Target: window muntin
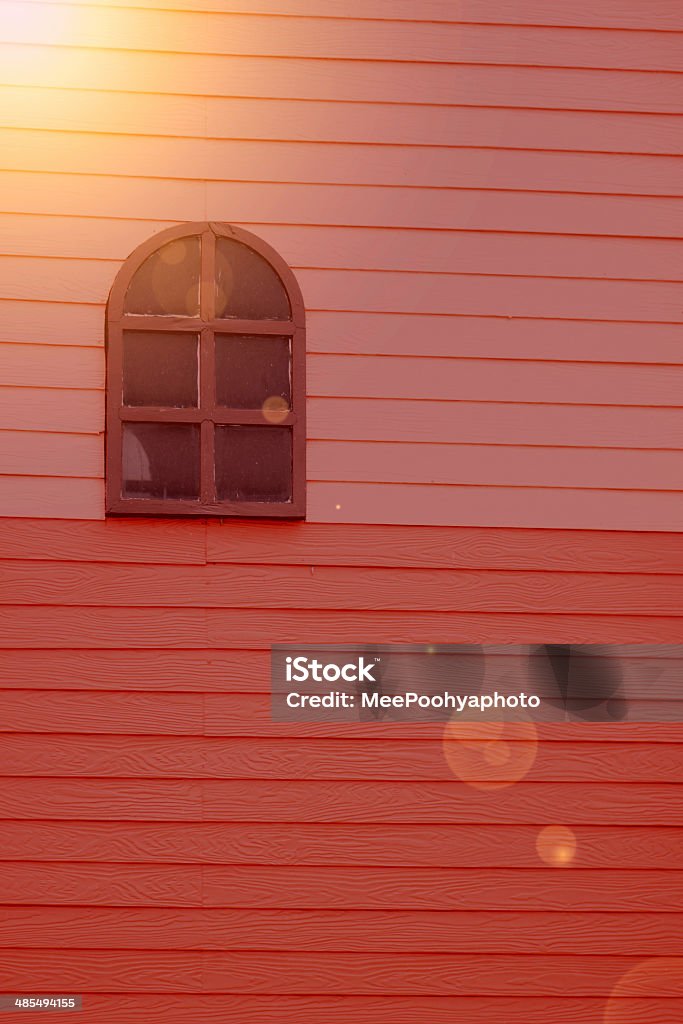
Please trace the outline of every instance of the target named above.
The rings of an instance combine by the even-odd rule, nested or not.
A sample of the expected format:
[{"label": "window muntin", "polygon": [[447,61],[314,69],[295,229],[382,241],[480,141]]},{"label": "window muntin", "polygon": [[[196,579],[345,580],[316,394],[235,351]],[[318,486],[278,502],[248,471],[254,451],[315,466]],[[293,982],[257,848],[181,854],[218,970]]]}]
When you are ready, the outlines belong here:
[{"label": "window muntin", "polygon": [[179,515],[303,516],[305,509],[304,359],[305,355],[303,302],[295,278],[282,259],[261,240],[247,232],[220,224],[191,224],[168,230],[149,240],[130,257],[117,278],[107,308],[107,511],[112,514]]}]

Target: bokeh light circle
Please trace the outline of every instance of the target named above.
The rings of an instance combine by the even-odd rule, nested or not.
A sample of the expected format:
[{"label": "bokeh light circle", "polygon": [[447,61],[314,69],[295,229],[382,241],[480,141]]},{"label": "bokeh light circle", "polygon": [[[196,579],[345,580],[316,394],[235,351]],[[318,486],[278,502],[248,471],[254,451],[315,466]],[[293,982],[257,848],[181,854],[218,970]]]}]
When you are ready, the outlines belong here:
[{"label": "bokeh light circle", "polygon": [[450,718],[444,729],[442,744],[444,756],[451,771],[460,780],[476,788],[484,790],[505,788],[522,780],[532,768],[537,756],[538,740],[537,727],[521,710],[506,710],[505,716],[493,721],[482,721],[481,712],[474,709],[466,709]]}]

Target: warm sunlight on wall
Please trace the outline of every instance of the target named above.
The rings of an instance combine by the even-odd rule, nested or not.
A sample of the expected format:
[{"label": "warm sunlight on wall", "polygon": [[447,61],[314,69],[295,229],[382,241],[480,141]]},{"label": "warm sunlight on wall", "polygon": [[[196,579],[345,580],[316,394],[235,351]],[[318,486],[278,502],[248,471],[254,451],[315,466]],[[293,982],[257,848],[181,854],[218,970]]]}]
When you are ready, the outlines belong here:
[{"label": "warm sunlight on wall", "polygon": [[35,3],[30,0],[15,0],[11,2],[4,0],[0,4],[0,42],[59,44],[69,43],[74,27],[74,22],[79,18],[79,8],[75,6]]}]

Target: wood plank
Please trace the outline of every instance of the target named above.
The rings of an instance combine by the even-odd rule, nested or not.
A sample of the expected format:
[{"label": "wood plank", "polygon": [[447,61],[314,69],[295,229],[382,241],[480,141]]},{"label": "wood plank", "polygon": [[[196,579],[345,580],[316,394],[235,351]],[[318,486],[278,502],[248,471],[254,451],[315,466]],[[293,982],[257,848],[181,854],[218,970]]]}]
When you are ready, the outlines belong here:
[{"label": "wood plank", "polygon": [[[376,102],[402,102],[441,105],[456,102],[462,105],[519,107],[675,113],[683,112],[683,84],[676,73],[644,74],[640,71],[582,69],[465,63],[422,63],[335,59],[333,67],[327,61],[290,57],[267,57],[80,48],[69,46],[63,41],[49,49],[30,43],[0,43],[0,82],[7,85],[38,86],[50,85],[63,88],[165,93],[206,96],[288,97],[307,100],[364,101],[371,95]],[[545,7],[546,18],[554,13]]]},{"label": "wood plank", "polygon": [[60,477],[7,476],[0,477],[0,505],[4,515],[31,518],[42,515],[67,519],[104,519],[104,486],[102,480],[82,478],[70,478],[68,484]]},{"label": "wood plank", "polygon": [[[513,316],[644,321],[653,320],[675,322],[683,318],[680,312],[680,284],[667,282],[595,281],[458,274],[424,274],[306,269],[299,271],[298,275],[312,308],[330,310],[366,310],[371,312],[428,313],[434,315]],[[591,366],[591,375],[598,371]]]},{"label": "wood plank", "polygon": [[[99,307],[85,305],[14,300],[0,300],[0,317],[2,321],[2,340],[9,343],[35,342],[62,345],[81,345],[92,347],[103,345],[104,327],[102,313]],[[10,218],[4,214],[0,219],[0,233]]]},{"label": "wood plank", "polygon": [[[615,872],[611,873],[572,868],[569,872],[547,870],[456,870],[440,868],[284,867],[173,865],[128,865],[1,862],[0,867],[4,903],[13,906],[49,905],[56,906],[270,908],[286,909],[490,911],[495,913],[533,909],[548,913],[581,912],[680,912],[683,908],[680,871]],[[469,986],[456,974],[448,984],[436,961],[432,975],[431,984],[420,984],[407,971],[403,984],[382,977],[381,959],[367,975],[359,970],[352,957],[335,985],[324,988],[341,993],[338,986],[345,983],[348,993],[375,990],[445,994],[465,990],[469,993],[500,995],[523,991],[530,978],[511,980],[511,963],[503,959],[488,972],[501,975],[498,983],[484,982],[476,967],[468,973]],[[206,985],[213,991],[303,991],[320,972],[299,957],[299,970],[274,970],[268,982],[249,977],[249,963],[241,981],[212,978]],[[543,994],[552,994],[546,976],[548,964],[530,964]],[[597,991],[577,986],[574,994],[587,995]]]},{"label": "wood plank", "polygon": [[197,949],[218,950],[244,947],[267,950],[363,952],[367,950],[411,953],[555,953],[584,955],[677,956],[683,915],[646,913],[596,914],[566,913],[551,915],[535,912],[501,913],[494,916],[486,912],[415,912],[307,911],[132,908],[97,908],[3,908],[0,912],[0,943],[13,947],[119,949]]},{"label": "wood plank", "polygon": [[[100,434],[104,427],[104,394],[100,390],[0,387],[0,427],[11,430],[33,430],[62,433]],[[3,514],[7,516],[7,510],[3,508]]]},{"label": "wood plank", "polygon": [[321,482],[309,485],[309,517],[312,521],[441,525],[513,526],[524,528],[546,527],[662,531],[676,531],[683,521],[683,494],[673,492],[651,492],[510,487],[506,488],[396,484],[334,483]]},{"label": "wood plank", "polygon": [[[630,958],[557,956],[492,957],[424,955],[416,966],[415,960],[403,954],[311,954],[304,963],[301,957],[291,953],[179,951],[147,952],[143,960],[136,952],[53,950],[47,959],[43,953],[28,950],[3,950],[2,978],[12,979],[15,988],[64,989],[92,992],[148,992],[169,993],[198,992],[210,984],[213,992],[309,994],[312,977],[330,994],[366,993],[372,995],[385,993],[432,996],[457,995],[524,996],[526,987],[533,985],[536,996],[565,997],[568,987],[575,997],[609,995],[616,984],[634,966]],[[674,970],[649,974],[645,971],[638,987],[641,996],[673,998],[681,994]],[[342,977],[348,977],[348,991],[341,992]]]},{"label": "wood plank", "polygon": [[[683,390],[683,367],[661,366],[604,365],[505,359],[438,359],[416,356],[329,355],[311,355],[308,361],[308,393],[313,397],[356,398],[447,401],[478,401],[591,405],[677,405]],[[448,278],[453,294],[475,280],[462,275]],[[388,295],[389,278],[393,277],[395,289],[400,287],[398,275],[376,275],[384,279],[377,282],[380,294]],[[423,278],[424,304],[430,304],[430,286],[437,274]],[[514,279],[507,286],[523,292],[531,282]],[[404,300],[406,305],[416,301],[407,296],[413,282],[405,281]],[[502,278],[478,279],[487,281],[486,289],[502,284]],[[52,362],[60,355],[47,345],[45,353],[53,353]],[[338,282],[329,280],[331,293]],[[605,290],[605,307],[611,301]],[[635,288],[633,281],[623,287]],[[24,346],[7,346],[22,350]],[[354,271],[343,275],[351,277]]]},{"label": "wood plank", "polygon": [[[673,31],[683,28],[683,17],[677,5],[669,0],[654,0],[645,11],[636,0],[607,0],[598,10],[587,0],[579,0],[567,11],[550,8],[541,0],[525,0],[521,3],[510,0],[464,0],[455,11],[449,0],[422,0],[419,10],[422,19],[431,21],[573,26],[601,28],[641,28]],[[352,0],[327,0],[323,3],[311,0],[231,0],[231,12],[240,13],[320,17],[371,18],[375,19],[416,21],[413,0]],[[148,7],[168,10],[224,12],[224,0],[149,0]],[[130,0],[104,0],[106,6],[131,7]],[[45,0],[61,4],[64,0]]]},{"label": "wood plank", "polygon": [[[378,565],[429,568],[439,567],[644,572],[683,572],[683,552],[676,535],[587,531],[534,530],[419,527],[414,528],[365,526],[359,524],[263,523],[210,521],[206,526],[207,561],[271,564],[338,565]],[[0,547],[4,558],[11,554]],[[22,557],[32,556],[19,550]],[[34,557],[42,557],[37,549]]]},{"label": "wood plank", "polygon": [[[83,390],[104,388],[104,351],[100,348],[87,348],[83,346],[62,346],[31,344],[0,344],[0,369],[4,386],[35,387],[65,387]],[[96,265],[85,261],[78,261],[78,267],[82,266],[87,276],[87,269]]]},{"label": "wood plank", "polygon": [[[509,275],[395,273],[348,270],[321,270],[299,269],[297,276],[311,309],[442,315],[548,317],[556,319],[589,319],[681,322],[679,283],[664,281],[623,281],[538,278]],[[110,261],[8,256],[0,258],[5,299],[57,300],[93,304],[105,302],[119,265]],[[97,386],[102,382],[101,352],[72,345],[72,358],[80,371],[75,379],[80,387]],[[3,357],[11,371],[11,359],[22,359],[23,345],[5,345]],[[99,367],[87,373],[86,352]],[[67,375],[63,386],[74,386],[73,376]],[[57,357],[45,347],[45,359]],[[39,375],[34,384],[45,383]]]},{"label": "wood plank", "polygon": [[[604,1011],[604,999],[593,998],[505,997],[403,997],[391,995],[358,997],[314,995],[299,996],[219,995],[167,995],[154,993],[125,995],[95,994],[87,995],[87,1011],[91,1024],[110,1024],[113,1019],[119,1024],[195,1024],[198,1013],[208,1024],[223,1024],[227,1020],[238,1020],[247,1024],[263,1024],[263,1020],[304,1024],[318,1024],[323,1019],[331,1024],[347,1024],[350,1013],[358,1020],[372,1020],[380,1024],[449,1024],[454,1020],[467,1020],[468,1024],[487,1024],[504,1012],[506,1024],[545,1024],[549,1018],[558,1024],[593,1024]],[[621,998],[612,1005],[622,1024],[678,1024],[683,1006],[681,999]]]},{"label": "wood plank", "polygon": [[66,820],[228,821],[293,822],[366,822],[454,824],[465,823],[513,824],[521,822],[543,826],[557,823],[559,806],[564,825],[591,824],[624,825],[636,820],[645,825],[677,825],[683,812],[683,788],[671,784],[571,783],[524,783],[485,792],[462,781],[416,782],[226,780],[213,780],[77,778],[41,779],[14,777],[5,781],[0,799],[0,815],[7,818]]},{"label": "wood plank", "polygon": [[[275,565],[335,565],[419,568],[449,568],[543,570],[636,573],[683,573],[683,553],[677,535],[588,531],[535,530],[419,527],[365,526],[357,524],[272,523],[237,520],[229,523],[212,519],[205,524],[192,521],[110,519],[103,523],[81,521],[77,538],[71,525],[59,520],[0,520],[0,555],[4,558],[140,563],[175,562],[182,563],[229,562]],[[223,658],[228,659],[221,670],[227,675],[245,673],[245,665],[263,657],[256,652],[211,652],[207,657],[219,667]],[[153,667],[153,657],[162,658],[162,651],[148,657],[142,653],[134,654],[141,681]],[[76,657],[86,659],[76,673],[86,679],[89,654],[78,651]],[[200,668],[209,682],[213,677],[208,663]],[[126,651],[111,651],[107,657],[129,657]],[[55,652],[44,655],[59,663]],[[173,664],[184,655],[173,654]]]},{"label": "wood plank", "polygon": [[[441,317],[421,315],[310,311],[308,317],[308,337],[312,352],[391,355],[458,356],[466,358],[505,358],[567,361],[567,357],[579,362],[660,362],[674,365],[682,361],[678,326],[671,324],[575,321],[548,319],[477,317]],[[564,236],[556,241],[560,247],[578,240]],[[592,238],[586,242],[587,248],[600,244],[607,239]],[[536,236],[514,236],[516,240],[530,239]],[[619,240],[615,244],[628,246],[628,240]],[[494,239],[513,237],[493,234]]]},{"label": "wood plank", "polygon": [[675,34],[637,30],[598,32],[576,28],[550,28],[531,26],[441,24],[437,23],[364,21],[362,34],[352,19],[282,18],[256,15],[174,12],[43,3],[36,6],[35,17],[28,18],[17,1],[6,3],[8,19],[5,35],[6,42],[54,45],[59,42],[80,46],[130,50],[135,41],[153,39],[156,51],[226,54],[252,54],[284,57],[345,58],[372,60],[509,64],[654,70],[682,70],[683,60]]},{"label": "wood plank", "polygon": [[[68,651],[4,650],[1,655],[4,688],[66,689],[88,691],[93,690],[157,692],[187,691],[200,692],[232,690],[242,692],[262,689],[270,671],[270,654],[266,651],[168,651],[162,650],[137,651],[117,650],[89,651],[76,650]],[[175,550],[172,538],[167,549],[170,557],[183,557],[180,546]],[[110,550],[105,557],[116,561],[116,552]],[[79,524],[78,537],[82,536],[83,524]],[[125,522],[125,520],[107,520],[106,522]]]},{"label": "wood plank", "polygon": [[[160,712],[166,701],[165,692],[136,692],[132,698],[127,691],[91,694],[74,689],[65,692],[48,691],[43,696],[44,715],[35,711],[35,692],[42,682],[41,678],[34,679],[34,687],[23,694],[12,688],[2,691],[8,730],[42,735],[58,732],[103,735],[196,735],[242,737],[287,738],[297,745],[302,739],[325,738],[344,739],[354,744],[376,739],[428,739],[434,752],[440,751],[443,734],[443,722],[406,722],[398,729],[395,721],[373,722],[332,721],[306,722],[272,720],[270,693],[264,691],[267,678],[265,674],[251,692],[207,693],[203,697],[187,695],[168,700],[169,718],[161,729],[158,724]],[[542,723],[539,727],[541,739],[553,742],[628,743],[678,743],[683,732],[682,723],[677,720],[679,707],[655,698],[648,702],[629,702],[630,722],[567,722]],[[54,743],[60,758],[60,740],[46,741],[43,761],[49,764]],[[483,769],[493,777],[498,769],[487,764]],[[139,759],[133,754],[130,764],[140,771]],[[105,744],[102,749],[103,764],[110,755]],[[633,753],[638,764],[648,760],[645,756]],[[526,735],[516,736],[511,725],[511,739],[527,739]],[[202,702],[206,709],[206,717],[202,721]],[[220,765],[222,759],[215,754],[215,764]],[[180,764],[188,765],[187,758],[181,758]],[[551,762],[554,756],[550,750],[547,755]]]},{"label": "wood plank", "polygon": [[83,609],[68,607],[4,607],[0,612],[0,644],[14,648],[74,648],[115,648],[124,634],[130,650],[165,647],[182,649],[231,648],[268,649],[272,643],[288,643],[305,636],[307,644],[348,643],[351,636],[359,643],[446,643],[469,642],[496,643],[676,643],[680,642],[680,618],[633,615],[560,615],[405,612],[358,611],[338,612],[308,610],[298,611],[293,625],[292,609],[265,613],[261,610],[234,609],[228,618],[222,610],[189,608],[137,609],[101,608],[84,613]]},{"label": "wood plank", "polygon": [[[378,738],[397,738],[396,722],[371,723],[315,722],[278,722],[272,720],[270,694],[241,694],[238,698],[234,695],[206,693],[206,734],[215,736],[284,737],[299,740],[305,737],[332,737],[352,740]],[[543,723],[541,733],[543,740],[573,742],[615,742],[678,743],[683,736],[683,723],[658,720],[646,722],[634,720],[628,722],[592,723],[588,729],[585,722],[569,722]],[[439,723],[402,723],[400,734],[402,738],[420,738],[441,741],[443,726]],[[653,703],[649,710],[653,716],[657,709]]]},{"label": "wood plank", "polygon": [[630,573],[531,572],[507,570],[452,570],[339,567],[227,565],[214,564],[203,567],[121,565],[114,563],[59,562],[13,559],[0,563],[0,602],[6,605],[42,605],[110,608],[158,607],[366,610],[418,610],[423,612],[462,611],[556,614],[638,614],[644,616],[677,616],[683,601],[683,576],[679,574],[639,575],[636,581]]},{"label": "wood plank", "polygon": [[[78,732],[102,732],[101,718],[105,708],[112,707],[111,732],[119,731],[120,703],[90,695],[92,729],[84,719],[81,699],[71,724],[62,720],[73,694],[60,695],[60,703],[47,699],[45,714],[32,715],[3,690],[2,697],[3,755],[7,776],[160,778],[365,780],[450,781],[454,778],[439,740],[403,739],[399,729],[393,739],[380,740],[355,738],[349,742],[312,737],[284,739],[264,738],[186,738],[178,734],[200,735],[203,727],[194,720],[201,701],[187,702],[187,723],[178,720],[178,700],[169,701],[167,693],[156,695],[159,727],[155,736],[73,735]],[[678,782],[683,766],[683,751],[675,744],[568,742],[540,742],[525,780],[541,782],[612,782],[633,783]],[[474,755],[465,780],[511,781],[514,777],[504,759],[498,766],[485,762],[486,740],[468,744]],[[144,715],[147,708],[137,694],[128,698],[133,709],[142,706],[142,720],[136,732],[145,733]],[[33,696],[34,706],[47,696],[40,691]],[[55,709],[52,731],[47,727],[50,710]]]},{"label": "wood plank", "polygon": [[[12,726],[22,731],[107,732],[160,735],[201,735],[203,730],[202,698],[191,694],[145,693],[134,692],[95,694],[74,691],[44,691],[41,710],[35,708],[35,691],[27,691],[23,700],[21,691],[0,691],[0,703],[6,706],[8,718],[3,720],[3,729],[12,730]],[[52,730],[48,729],[51,716],[53,720]]]},{"label": "wood plank", "polygon": [[171,220],[223,220],[228,208],[233,222],[244,223],[394,227],[432,229],[554,233],[675,238],[683,237],[683,200],[677,198],[529,193],[521,192],[400,188],[229,182],[131,178],[7,171],[0,173],[3,212],[97,217],[105,207],[113,217]]},{"label": "wood plank", "polygon": [[[424,868],[448,866],[452,868],[538,869],[541,865],[536,846],[538,827],[530,825],[435,825],[425,824],[309,823],[187,822],[181,823],[88,821],[84,822],[22,821],[3,821],[3,859],[23,862],[67,861],[143,864],[214,864],[339,866]],[[620,870],[670,870],[680,864],[683,856],[683,832],[677,827],[646,827],[630,823],[625,826],[575,826],[576,856],[569,878],[579,869],[601,869],[601,877],[608,878],[615,870],[614,851],[618,849]]]},{"label": "wood plank", "polygon": [[[87,650],[4,650],[2,654],[3,676],[2,685],[5,690],[17,689],[95,691],[187,692],[266,693],[270,668],[270,652],[245,650],[179,651],[168,653],[163,651]],[[628,664],[632,674],[624,679],[625,691],[635,697],[635,680],[641,672],[647,680],[647,693],[651,699],[674,699],[678,694],[676,683],[680,655],[664,661],[657,656],[634,657],[631,653]]]},{"label": "wood plank", "polygon": [[[308,394],[313,398],[360,398],[432,401],[481,401],[534,404],[676,406],[681,399],[683,367],[667,365],[604,364],[532,360],[373,355],[324,353],[310,355],[308,362]],[[0,360],[5,386],[68,388],[80,390],[99,389],[104,387],[104,360],[102,350],[73,346],[14,344],[0,345]],[[473,279],[457,275],[429,275],[427,280],[438,279],[439,291],[452,281],[454,292]],[[511,281],[509,289],[521,283],[520,292],[534,284],[533,279],[475,278],[487,282],[486,289],[493,289],[496,282]],[[606,290],[602,308],[614,299]],[[343,279],[331,283],[331,291],[343,285]],[[417,294],[419,284],[407,280],[407,290],[413,283]],[[399,275],[385,275],[395,277],[395,286],[399,288]],[[305,281],[311,270],[300,273]],[[634,289],[634,282],[623,285]],[[429,298],[416,300],[428,304]],[[381,294],[386,294],[380,280]],[[343,272],[346,277],[356,272]]]},{"label": "wood plank", "polygon": [[100,478],[103,474],[103,438],[81,434],[54,434],[46,432],[0,431],[0,474],[37,476],[86,477]]},{"label": "wood plank", "polygon": [[[674,490],[683,476],[683,453],[660,451],[628,451],[613,449],[593,449],[467,445],[353,442],[313,442],[307,448],[307,471],[309,480],[393,483],[418,483],[486,485],[486,484],[631,489],[635,479],[642,490]],[[77,471],[79,465],[67,449],[65,466]]]},{"label": "wood plank", "polygon": [[[545,444],[578,447],[657,448],[677,449],[683,446],[683,428],[679,411],[675,409],[629,407],[627,411],[615,406],[583,406],[572,410],[567,406],[462,401],[450,403],[393,400],[333,398],[323,399],[309,398],[307,405],[309,420],[308,438],[320,440],[357,440],[492,444],[537,444],[540,436]],[[618,529],[617,523],[611,522],[607,529]]]},{"label": "wood plank", "polygon": [[[676,240],[491,233],[249,224],[242,224],[276,248],[292,268],[356,269],[542,276],[661,280],[662,264],[666,262],[666,280],[683,279],[683,243]],[[592,323],[563,325],[561,321],[529,322],[523,332],[518,321],[507,322],[493,317],[462,319],[457,325],[433,316],[425,316],[418,331],[400,315],[373,316],[372,344],[370,348],[368,317],[350,313],[339,315],[313,311],[307,318],[312,351],[355,351],[359,334],[363,336],[362,352],[397,354],[416,352],[415,333],[425,334],[419,350],[424,355],[453,355],[455,347],[460,355],[506,355],[527,359],[530,347],[541,358],[571,358],[593,361],[657,362],[657,349],[678,329],[666,324],[651,326],[612,324],[599,329]],[[0,242],[6,255],[124,260],[135,247],[169,224],[164,222],[5,214],[0,219]],[[26,323],[20,337],[5,331],[21,329],[21,310],[28,318],[32,311],[28,305],[4,300],[3,339],[52,344],[56,326],[47,317],[30,333]],[[72,333],[62,334],[61,344],[101,344],[102,326],[98,318],[96,324],[72,322]],[[680,349],[672,344],[663,349],[662,362],[681,362]],[[640,333],[650,339],[650,346],[633,341]],[[385,347],[390,325],[395,347]],[[491,347],[496,336],[502,336],[497,349],[481,352]],[[71,307],[53,307],[69,314]]]},{"label": "wood plank", "polygon": [[[7,128],[76,132],[103,132],[102,105],[106,101],[108,134],[145,135],[153,124],[155,136],[220,139],[261,139],[416,146],[494,147],[507,149],[680,155],[680,115],[615,112],[528,110],[511,107],[430,106],[420,117],[414,105],[319,101],[315,103],[285,98],[276,99],[207,97],[109,92],[0,85],[0,125]],[[198,146],[198,166],[192,177],[203,177],[204,162],[212,147]],[[165,168],[164,148],[157,152],[150,168]],[[213,146],[214,167],[219,154]],[[138,173],[134,155],[132,173]],[[118,173],[116,164],[108,173]],[[179,168],[172,176],[183,176]]]},{"label": "wood plank", "polygon": [[[3,212],[35,213],[45,215],[61,214],[100,215],[105,208],[111,217],[135,217],[139,214],[147,219],[192,221],[206,219],[207,210],[202,198],[203,188],[199,182],[172,180],[109,179],[65,174],[56,177],[26,172],[0,171],[0,190]],[[212,219],[220,219],[224,212],[218,216],[207,214]]]},{"label": "wood plank", "polygon": [[7,558],[41,558],[53,561],[82,559],[116,563],[155,562],[181,564],[196,564],[205,562],[204,524],[190,520],[179,522],[161,519],[136,520],[110,519],[102,523],[82,520],[75,531],[73,523],[66,524],[60,520],[22,520],[0,519],[0,555]]}]

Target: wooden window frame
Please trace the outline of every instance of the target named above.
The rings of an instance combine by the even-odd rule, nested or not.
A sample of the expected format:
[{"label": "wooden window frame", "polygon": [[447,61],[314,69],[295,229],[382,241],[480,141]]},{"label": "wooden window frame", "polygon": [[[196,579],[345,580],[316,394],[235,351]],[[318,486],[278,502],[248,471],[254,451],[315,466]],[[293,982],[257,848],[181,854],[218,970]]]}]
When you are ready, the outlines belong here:
[{"label": "wooden window frame", "polygon": [[[293,273],[282,257],[263,240],[243,229],[217,222],[190,222],[161,231],[135,249],[117,275],[109,297],[106,324],[107,371],[106,448],[106,514],[129,516],[174,516],[290,518],[305,518],[306,499],[305,372],[305,309],[301,292]],[[289,412],[277,421],[277,426],[289,426],[292,431],[292,500],[288,502],[246,501],[218,501],[215,494],[214,435],[216,425],[257,425],[272,429],[261,410],[231,409],[215,405],[215,334],[274,335],[291,338],[291,406]],[[200,424],[200,500],[122,498],[122,442],[124,422]],[[197,408],[123,406],[123,330],[178,332],[189,332],[199,335],[199,388]],[[194,235],[200,235],[200,317],[132,314],[123,312],[126,291],[143,262],[166,243]],[[215,317],[216,241],[220,238],[233,239],[249,247],[266,260],[279,277],[285,289],[291,310],[291,320],[249,320]]]}]

